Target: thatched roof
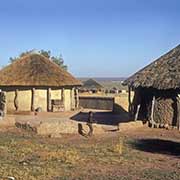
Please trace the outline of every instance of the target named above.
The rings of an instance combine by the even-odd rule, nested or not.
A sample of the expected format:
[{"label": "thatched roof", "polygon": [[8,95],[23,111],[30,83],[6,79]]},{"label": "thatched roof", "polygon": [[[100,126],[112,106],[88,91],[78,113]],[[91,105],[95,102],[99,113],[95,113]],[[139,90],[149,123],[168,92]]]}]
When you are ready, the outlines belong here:
[{"label": "thatched roof", "polygon": [[103,89],[104,87],[99,83],[93,79],[88,79],[87,81],[83,82],[83,84],[82,88],[89,89],[89,90],[96,89]]},{"label": "thatched roof", "polygon": [[77,86],[81,85],[81,82],[73,77],[70,73],[61,68],[50,60],[42,55],[38,54],[29,54],[27,55],[22,57],[0,71],[0,86],[39,86],[46,87],[46,86],[50,87],[71,86]]},{"label": "thatched roof", "polygon": [[156,60],[152,63],[136,73],[125,81],[124,84],[129,85],[135,88],[140,87],[145,87],[149,88],[150,87],[158,89],[165,89],[163,90],[170,89],[175,89],[180,88],[180,45],[179,45],[173,49],[166,54],[162,56],[158,59]]}]

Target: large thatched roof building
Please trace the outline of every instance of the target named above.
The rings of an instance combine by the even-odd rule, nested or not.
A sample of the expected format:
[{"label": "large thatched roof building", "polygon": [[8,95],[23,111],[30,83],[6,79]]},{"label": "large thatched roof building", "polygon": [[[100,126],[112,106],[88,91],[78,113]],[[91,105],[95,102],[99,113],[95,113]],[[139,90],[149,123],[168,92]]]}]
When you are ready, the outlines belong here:
[{"label": "large thatched roof building", "polygon": [[44,111],[61,110],[59,111],[75,109],[75,106],[77,106],[78,100],[77,87],[81,85],[81,82],[73,77],[73,76],[66,71],[61,68],[50,60],[42,55],[38,54],[29,54],[24,56],[8,66],[4,68],[0,71],[0,89],[6,93],[7,109],[9,111],[19,110],[17,111],[33,111],[39,107]]},{"label": "large thatched roof building", "polygon": [[[123,83],[128,85],[130,90],[132,88],[135,92],[134,98],[133,102],[130,102],[130,107],[129,109],[136,119],[138,118],[150,120],[148,121],[158,124],[167,124],[175,126],[179,124],[179,116],[180,112],[179,105],[179,100],[178,96],[180,93],[180,44],[178,46],[156,60],[152,63],[136,73]],[[129,93],[129,101],[131,99]]]}]

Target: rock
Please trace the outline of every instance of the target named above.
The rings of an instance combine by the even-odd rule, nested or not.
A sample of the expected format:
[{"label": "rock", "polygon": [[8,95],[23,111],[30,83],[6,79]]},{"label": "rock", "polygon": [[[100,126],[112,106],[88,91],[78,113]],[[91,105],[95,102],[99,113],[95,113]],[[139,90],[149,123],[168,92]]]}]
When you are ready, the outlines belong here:
[{"label": "rock", "polygon": [[153,122],[150,120],[148,123],[148,127],[152,127],[153,126]]},{"label": "rock", "polygon": [[[79,122],[74,121],[67,118],[51,118],[45,119],[40,117],[36,117],[34,116],[32,117],[21,117],[20,119],[16,119],[16,127],[24,129],[28,131],[34,132],[38,134],[39,135],[43,135],[50,138],[60,138],[62,134],[78,134],[78,126]],[[114,126],[112,127],[103,125],[93,124],[93,134],[101,134],[109,130],[110,129],[115,128]],[[82,122],[81,125],[85,134],[88,134],[89,130],[89,128],[85,122]]]},{"label": "rock", "polygon": [[161,123],[159,127],[160,128],[164,128],[164,124]]},{"label": "rock", "polygon": [[4,113],[1,109],[0,112],[0,117],[4,117]]},{"label": "rock", "polygon": [[8,176],[7,179],[10,180],[15,180],[15,178],[10,176]]},{"label": "rock", "polygon": [[39,107],[34,111],[38,112],[42,112],[42,108],[40,107]]},{"label": "rock", "polygon": [[21,161],[18,163],[24,166],[27,166],[29,163],[26,161]]},{"label": "rock", "polygon": [[74,134],[78,133],[78,123],[76,122],[71,121],[67,119],[58,120],[54,119],[51,120],[43,122],[37,126],[37,133],[40,135],[50,135],[51,137],[54,136],[54,135],[59,137],[60,135],[59,136],[60,132],[62,134]]},{"label": "rock", "polygon": [[166,125],[165,123],[164,128],[168,130],[169,129],[169,125],[167,123]]},{"label": "rock", "polygon": [[160,126],[159,122],[158,124],[157,122],[155,125],[156,128],[159,128]]},{"label": "rock", "polygon": [[158,128],[157,123],[154,123],[154,128]]}]

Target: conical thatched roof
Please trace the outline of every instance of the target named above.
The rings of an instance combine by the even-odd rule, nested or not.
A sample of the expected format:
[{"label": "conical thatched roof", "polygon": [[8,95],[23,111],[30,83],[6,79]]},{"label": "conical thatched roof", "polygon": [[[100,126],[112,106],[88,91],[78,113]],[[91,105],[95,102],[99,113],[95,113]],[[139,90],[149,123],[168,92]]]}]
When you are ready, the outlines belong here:
[{"label": "conical thatched roof", "polygon": [[94,89],[103,89],[103,86],[99,83],[93,79],[89,79],[83,83],[83,88],[87,89],[91,89],[89,90]]},{"label": "conical thatched roof", "polygon": [[73,76],[63,69],[61,68],[50,60],[42,55],[38,54],[29,54],[25,56],[24,56],[18,60],[8,66],[4,68],[0,71],[0,86],[41,86],[45,87],[46,86],[50,87],[71,86],[76,86],[81,85],[81,82],[73,77]]},{"label": "conical thatched roof", "polygon": [[178,45],[178,46],[156,60],[152,63],[136,73],[125,81],[124,84],[129,85],[136,88],[139,87],[150,87],[158,89],[175,89],[180,88],[180,45]]}]

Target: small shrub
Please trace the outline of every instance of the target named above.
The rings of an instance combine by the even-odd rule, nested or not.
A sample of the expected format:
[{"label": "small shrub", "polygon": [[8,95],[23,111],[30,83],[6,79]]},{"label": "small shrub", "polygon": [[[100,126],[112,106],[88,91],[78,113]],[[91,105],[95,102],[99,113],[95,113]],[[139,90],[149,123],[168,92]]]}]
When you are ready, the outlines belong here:
[{"label": "small shrub", "polygon": [[122,139],[119,139],[119,142],[117,144],[113,145],[112,150],[114,152],[120,154],[118,155],[122,155],[123,151],[123,143]]}]

